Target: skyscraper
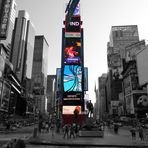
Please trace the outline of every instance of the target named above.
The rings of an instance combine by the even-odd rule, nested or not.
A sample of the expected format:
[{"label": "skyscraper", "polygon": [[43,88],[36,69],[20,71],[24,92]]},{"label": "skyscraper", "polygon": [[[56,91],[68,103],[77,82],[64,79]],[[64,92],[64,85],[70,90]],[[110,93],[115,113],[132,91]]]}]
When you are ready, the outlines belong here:
[{"label": "skyscraper", "polygon": [[55,90],[56,88],[56,84],[55,86],[56,82],[56,75],[48,75],[47,78],[47,110],[49,113],[53,113],[55,110],[54,111],[55,107],[56,102],[55,104],[56,100],[55,101],[56,97],[55,99],[56,92]]},{"label": "skyscraper", "polygon": [[11,46],[11,42],[12,34],[14,26],[15,19],[16,9],[16,5],[15,0],[0,0],[0,42],[1,44],[2,42],[7,49],[8,55],[9,57]]},{"label": "skyscraper", "polygon": [[132,44],[133,43],[135,43],[139,41],[139,38],[138,29],[137,25],[129,25],[125,26],[112,26],[110,34],[110,42],[108,44],[108,55],[107,53],[108,59],[108,68],[111,69],[112,69],[113,75],[120,75],[121,71],[123,70],[123,66],[122,59],[125,58],[125,47]]},{"label": "skyscraper", "polygon": [[108,66],[109,72],[107,82],[107,102],[109,103],[111,111],[110,109],[109,113],[110,111],[113,115],[117,115],[118,113],[119,95],[122,91],[122,74],[121,74],[123,70],[123,59],[125,59],[125,48],[130,45],[139,41],[139,38],[138,29],[137,25],[127,25],[125,26],[112,26],[110,34],[110,41],[108,42],[107,49]]},{"label": "skyscraper", "polygon": [[35,36],[34,52],[33,63],[32,79],[33,85],[33,91],[36,104],[35,104],[39,111],[40,110],[41,112],[45,112],[45,100],[47,99],[46,97],[47,79],[47,64],[48,48],[49,46],[44,36],[42,35],[38,36]]},{"label": "skyscraper", "polygon": [[29,18],[29,17],[28,13],[24,10],[20,10],[18,13],[18,16],[15,21],[15,25],[13,34],[12,45],[12,49],[10,61],[12,62],[13,66],[14,73],[15,73],[20,81],[21,82],[23,82],[27,77],[27,79],[31,79],[32,73],[33,54],[34,48],[34,44],[35,32],[34,27]]}]

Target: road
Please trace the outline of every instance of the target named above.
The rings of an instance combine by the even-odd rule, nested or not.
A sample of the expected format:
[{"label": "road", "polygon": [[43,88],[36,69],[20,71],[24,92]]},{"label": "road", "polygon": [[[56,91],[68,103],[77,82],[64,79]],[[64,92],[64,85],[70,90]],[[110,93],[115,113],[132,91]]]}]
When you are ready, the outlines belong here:
[{"label": "road", "polygon": [[[104,138],[98,137],[80,137],[68,139],[65,139],[64,140],[62,132],[61,134],[55,134],[54,138],[53,136],[52,138],[51,132],[47,133],[42,133],[35,138],[32,138],[34,126],[32,126],[28,127],[22,128],[13,133],[1,133],[0,136],[0,142],[1,144],[15,138],[20,138],[26,141],[27,143],[26,146],[28,148],[56,148],[61,147],[68,148],[72,146],[75,147],[83,147],[88,148],[92,147],[94,148],[99,146],[99,147],[103,146],[101,147],[108,147],[112,144],[112,148],[115,147],[120,147],[121,145],[128,146],[138,147],[139,146],[148,147],[148,141],[139,141],[141,140],[137,137],[135,141],[132,141],[130,132],[129,131],[130,128],[128,127],[124,127],[120,128],[118,134],[115,134],[113,130],[114,129],[111,129],[105,128]],[[36,145],[32,145],[29,143],[28,142],[32,142]],[[37,145],[38,144],[42,143],[41,144],[43,145]]]},{"label": "road", "polygon": [[13,139],[20,139],[18,138],[25,140],[29,138],[32,134],[33,132],[34,126],[27,126],[29,127],[24,127],[16,129],[16,131],[7,131],[9,132],[0,131],[0,147],[3,147],[1,146],[7,143],[7,142]]}]

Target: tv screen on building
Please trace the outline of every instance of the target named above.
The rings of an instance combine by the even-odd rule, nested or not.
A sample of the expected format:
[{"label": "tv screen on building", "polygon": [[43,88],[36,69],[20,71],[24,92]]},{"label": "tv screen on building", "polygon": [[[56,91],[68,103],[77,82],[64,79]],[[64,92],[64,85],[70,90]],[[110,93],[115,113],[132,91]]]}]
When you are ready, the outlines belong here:
[{"label": "tv screen on building", "polygon": [[80,16],[72,16],[70,21],[68,24],[66,20],[65,27],[65,32],[73,32],[73,33],[77,32],[81,32],[81,20]]},{"label": "tv screen on building", "polygon": [[65,42],[64,55],[65,59],[64,63],[67,64],[80,64],[81,60],[80,61],[81,51],[81,45],[80,38],[65,38]]},{"label": "tv screen on building", "polygon": [[79,111],[80,114],[81,112],[81,106],[63,106],[63,114],[74,114],[74,111],[75,109]]},{"label": "tv screen on building", "polygon": [[81,92],[82,90],[82,67],[78,65],[65,65],[64,68],[64,92],[72,92],[70,91],[77,92]]}]

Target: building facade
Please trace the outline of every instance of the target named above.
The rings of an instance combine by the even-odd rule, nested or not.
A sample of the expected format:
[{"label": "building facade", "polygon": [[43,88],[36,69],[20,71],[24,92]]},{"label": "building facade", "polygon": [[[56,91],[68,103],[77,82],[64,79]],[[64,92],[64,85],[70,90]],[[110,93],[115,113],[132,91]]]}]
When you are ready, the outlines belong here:
[{"label": "building facade", "polygon": [[[109,71],[111,74],[111,79],[109,80],[107,85],[111,87],[108,87],[107,92],[111,94],[112,95],[108,98],[106,99],[110,100],[110,114],[118,115],[119,97],[119,95],[122,91],[122,74],[121,74],[123,70],[123,59],[125,59],[125,48],[128,46],[137,42],[139,42],[138,28],[137,25],[128,25],[126,26],[112,26],[110,34],[110,40],[107,45],[107,53],[108,67]],[[110,82],[111,84],[108,83]],[[109,96],[108,94],[107,96]]]},{"label": "building facade", "polygon": [[47,78],[47,112],[52,113],[55,111],[56,107],[56,75],[48,75]]},{"label": "building facade", "polygon": [[147,107],[148,106],[141,106],[138,104],[138,100],[140,97],[144,97],[148,95],[147,94],[146,89],[143,89],[139,84],[139,78],[137,69],[136,56],[138,52],[142,51],[145,47],[145,41],[144,40],[137,42],[130,45],[125,48],[125,56],[124,69],[122,73],[123,77],[123,86],[124,100],[124,104],[125,114],[129,116],[140,117],[146,118],[146,112],[148,112]]},{"label": "building facade", "polygon": [[34,47],[35,30],[29,18],[29,17],[28,13],[24,10],[20,10],[18,13],[18,16],[15,21],[15,25],[12,42],[12,50],[10,60],[12,62],[13,66],[14,73],[15,73],[20,81],[20,82],[24,82],[26,78],[31,80],[32,72],[33,57]]},{"label": "building facade", "polygon": [[36,109],[42,112],[45,112],[45,104],[47,97],[46,99],[47,85],[47,64],[48,48],[49,46],[44,36],[42,35],[38,36],[35,36],[34,52],[33,63],[32,79],[33,93],[35,100],[35,105]]},{"label": "building facade", "polygon": [[0,0],[0,43],[3,43],[6,48],[8,53],[8,57],[10,56],[11,46],[11,40],[14,26],[15,20],[16,8],[16,4],[15,0]]},{"label": "building facade", "polygon": [[[11,94],[11,90],[15,89],[16,87],[14,86],[17,84],[8,78],[8,74],[13,70],[13,66],[9,61],[11,49],[11,40],[14,26],[16,9],[16,5],[15,0],[0,0],[0,111],[8,113],[9,111],[10,98]],[[10,78],[15,79],[14,77],[12,78],[12,77]],[[19,90],[18,91],[19,93]]]},{"label": "building facade", "polygon": [[102,74],[101,78],[100,76],[99,79],[99,93],[100,91],[99,96],[100,101],[99,106],[100,119],[105,119],[105,115],[107,110],[106,102],[107,104],[106,99],[106,89],[105,84],[106,86],[106,81],[107,75],[106,74]]}]

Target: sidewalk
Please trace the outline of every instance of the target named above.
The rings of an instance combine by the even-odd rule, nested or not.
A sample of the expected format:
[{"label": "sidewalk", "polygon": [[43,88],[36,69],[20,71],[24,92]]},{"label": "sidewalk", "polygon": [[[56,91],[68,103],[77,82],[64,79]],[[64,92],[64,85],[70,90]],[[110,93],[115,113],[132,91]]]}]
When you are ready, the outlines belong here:
[{"label": "sidewalk", "polygon": [[119,134],[116,134],[116,135],[109,131],[111,129],[106,129],[103,138],[97,137],[80,137],[68,139],[67,138],[63,138],[63,133],[58,134],[56,133],[54,137],[52,136],[50,132],[48,133],[42,133],[36,137],[30,137],[26,142],[30,144],[37,145],[46,145],[63,146],[85,146],[89,147],[95,146],[93,147],[102,146],[119,146],[130,147],[132,146],[136,148],[137,147],[141,146],[146,148],[147,146],[148,148],[148,141],[142,141],[142,142],[138,139],[134,141],[131,140],[131,136],[130,133],[127,132],[120,129]]}]

